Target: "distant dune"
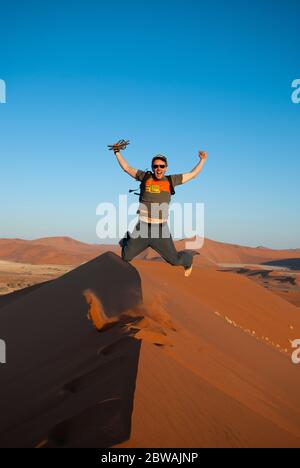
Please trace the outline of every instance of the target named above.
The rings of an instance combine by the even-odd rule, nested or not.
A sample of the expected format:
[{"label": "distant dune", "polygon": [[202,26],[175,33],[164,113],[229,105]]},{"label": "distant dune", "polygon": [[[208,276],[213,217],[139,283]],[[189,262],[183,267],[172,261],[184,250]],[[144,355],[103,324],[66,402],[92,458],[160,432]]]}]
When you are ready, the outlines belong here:
[{"label": "distant dune", "polygon": [[[78,265],[93,258],[109,250],[119,254],[121,248],[117,245],[88,244],[66,237],[51,237],[33,240],[11,239],[0,239],[0,259],[33,264],[47,264]],[[194,257],[195,264],[201,266],[214,266],[220,263],[252,263],[257,264],[285,260],[290,259],[294,259],[294,264],[298,264],[300,257],[300,249],[288,250],[276,250],[263,247],[248,247],[214,241],[215,240],[205,239],[202,249],[196,248],[195,252],[200,253]],[[138,257],[149,260],[160,259],[159,255],[149,248]],[[177,249],[185,249],[185,241],[176,241]]]},{"label": "distant dune", "polygon": [[49,264],[72,265],[77,265],[93,258],[107,250],[109,246],[87,244],[67,237],[54,237],[50,238],[44,238],[33,240],[11,239],[0,239],[0,259],[18,262],[36,264]]},{"label": "distant dune", "polygon": [[[298,308],[243,276],[210,268],[196,268],[191,278],[185,278],[181,267],[174,268],[163,262],[135,260],[129,265],[112,252],[107,252],[56,279],[32,289],[11,293],[0,305],[0,322],[1,338],[7,342],[8,363],[0,367],[0,447],[293,447],[300,447],[300,367],[291,362],[291,340],[300,337],[300,316]],[[101,314],[98,332],[90,320],[97,311]]]},{"label": "distant dune", "polygon": [[[284,259],[291,259],[300,258],[300,249],[288,250],[290,249],[282,250],[271,249],[264,247],[251,247],[227,243],[211,240],[206,238],[202,249],[198,250],[202,256],[214,263],[255,263],[253,264],[265,263],[269,261]],[[184,245],[184,241],[181,241],[180,245]]]}]

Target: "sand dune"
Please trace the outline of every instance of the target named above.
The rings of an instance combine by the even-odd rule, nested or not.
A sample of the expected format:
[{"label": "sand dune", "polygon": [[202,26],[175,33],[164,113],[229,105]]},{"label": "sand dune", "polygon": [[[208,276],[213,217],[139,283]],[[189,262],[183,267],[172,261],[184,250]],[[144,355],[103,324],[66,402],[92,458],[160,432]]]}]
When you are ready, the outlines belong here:
[{"label": "sand dune", "polygon": [[[55,237],[33,240],[11,239],[0,239],[0,259],[33,264],[48,264],[71,265],[78,265],[95,257],[108,250],[108,246],[86,244],[66,237]],[[115,249],[110,247],[110,251]]]},{"label": "sand dune", "polygon": [[[118,446],[127,447],[143,446],[143,441],[147,440],[148,447],[196,446],[209,447],[281,446],[300,446],[300,405],[298,396],[299,370],[290,360],[290,340],[300,335],[300,317],[297,309],[249,280],[235,275],[198,268],[187,282],[179,269],[173,269],[167,265],[149,264],[137,261],[132,263],[141,271],[143,291],[147,290],[151,297],[158,284],[163,285],[166,310],[172,310],[172,318],[179,330],[168,333],[175,346],[158,349],[144,342],[142,346],[135,398],[131,439]],[[151,387],[151,394],[146,390]]]},{"label": "sand dune", "polygon": [[290,340],[300,337],[300,316],[297,308],[245,277],[208,268],[196,268],[191,278],[185,278],[181,268],[173,268],[166,263],[135,260],[130,266],[113,253],[106,253],[33,290],[8,296],[0,311],[1,338],[7,341],[8,363],[0,367],[0,447],[228,447],[300,447],[300,405],[298,396],[300,383],[299,367],[291,362]]},{"label": "sand dune", "polygon": [[[133,339],[120,322],[99,335],[87,318],[88,308],[83,292],[89,288],[101,299],[106,315],[112,317],[142,301],[140,279],[134,268],[123,263],[119,257],[106,254],[48,283],[1,308],[0,319],[1,338],[7,342],[8,363],[0,367],[0,413],[0,447],[64,446],[106,446],[126,438],[130,431],[130,421],[140,345],[140,341]],[[119,294],[112,293],[116,287]]]},{"label": "sand dune", "polygon": [[[266,263],[270,261],[274,261],[284,259],[300,259],[300,249],[271,249],[264,247],[251,247],[234,244],[226,243],[205,238],[203,246],[199,251],[203,257],[213,263],[235,263],[239,264],[248,263]],[[184,248],[185,240],[182,240],[177,243],[178,248]]]},{"label": "sand dune", "polygon": [[39,238],[32,241],[31,240],[31,244],[36,245],[34,244],[40,245],[49,246],[61,249],[65,251],[68,251],[81,253],[85,251],[89,251],[96,247],[99,248],[99,245],[94,245],[85,243],[66,236],[62,237],[53,237]]}]

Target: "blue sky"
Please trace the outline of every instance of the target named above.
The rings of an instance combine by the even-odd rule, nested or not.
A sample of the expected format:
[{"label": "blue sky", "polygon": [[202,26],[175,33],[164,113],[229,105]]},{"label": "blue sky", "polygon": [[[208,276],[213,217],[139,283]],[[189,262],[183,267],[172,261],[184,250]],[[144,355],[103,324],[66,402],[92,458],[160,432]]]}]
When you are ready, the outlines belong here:
[{"label": "blue sky", "polygon": [[120,138],[130,139],[131,144],[124,154],[133,167],[145,169],[154,154],[163,153],[169,157],[169,173],[188,172],[198,161],[197,151],[200,147],[208,151],[208,161],[198,178],[177,188],[175,201],[180,202],[203,202],[205,206],[205,236],[216,240],[253,246],[262,245],[274,248],[300,248],[299,186],[300,154],[300,106],[291,102],[291,82],[300,76],[299,27],[300,1],[251,0],[203,2],[199,0],[138,2],[104,1],[13,1],[0,3],[0,76],[7,84],[7,104],[0,104],[0,237],[35,238],[45,236],[66,235],[89,242],[100,242],[96,235],[96,206],[101,202],[117,202],[119,194],[137,186],[135,181],[122,172],[106,145]]}]

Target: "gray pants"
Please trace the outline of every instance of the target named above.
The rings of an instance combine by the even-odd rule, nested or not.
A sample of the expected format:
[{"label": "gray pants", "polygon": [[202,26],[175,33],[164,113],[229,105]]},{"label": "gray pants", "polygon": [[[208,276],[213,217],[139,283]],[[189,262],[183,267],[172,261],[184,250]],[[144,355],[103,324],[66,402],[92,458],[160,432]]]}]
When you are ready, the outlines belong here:
[{"label": "gray pants", "polygon": [[[177,251],[174,244],[167,222],[160,224],[152,224],[139,221],[135,227],[131,235],[127,235],[120,243],[122,246],[122,258],[126,261],[130,261],[147,248],[150,247],[160,254],[163,259],[172,265],[180,265],[188,269],[193,264],[193,257],[191,253],[187,251]],[[146,238],[144,236],[146,232]]]}]

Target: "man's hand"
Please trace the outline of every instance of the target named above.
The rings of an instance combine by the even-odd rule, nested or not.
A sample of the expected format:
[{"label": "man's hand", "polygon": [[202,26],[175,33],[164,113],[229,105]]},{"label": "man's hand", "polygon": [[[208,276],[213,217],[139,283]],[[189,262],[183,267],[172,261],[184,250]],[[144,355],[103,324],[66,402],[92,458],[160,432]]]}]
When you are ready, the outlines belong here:
[{"label": "man's hand", "polygon": [[129,140],[120,140],[116,143],[111,145],[108,145],[109,150],[115,151],[114,152],[115,154],[122,150],[126,149],[126,148],[129,144]]},{"label": "man's hand", "polygon": [[111,145],[108,145],[109,150],[113,150],[115,154],[119,164],[124,171],[132,177],[136,179],[137,171],[137,169],[135,169],[130,166],[129,165],[120,152],[120,150],[121,150],[125,149],[128,145],[129,144],[129,140],[120,140],[116,143]]},{"label": "man's hand", "polygon": [[199,150],[199,154],[198,152],[199,158],[202,160],[200,161],[205,161],[207,158],[207,152]]},{"label": "man's hand", "polygon": [[182,183],[185,183],[196,177],[201,171],[205,163],[207,158],[207,154],[205,151],[199,150],[198,154],[200,159],[200,160],[197,164],[192,170],[192,171],[188,173],[184,173],[182,179]]}]

